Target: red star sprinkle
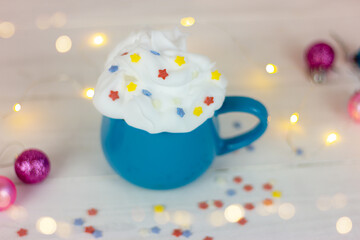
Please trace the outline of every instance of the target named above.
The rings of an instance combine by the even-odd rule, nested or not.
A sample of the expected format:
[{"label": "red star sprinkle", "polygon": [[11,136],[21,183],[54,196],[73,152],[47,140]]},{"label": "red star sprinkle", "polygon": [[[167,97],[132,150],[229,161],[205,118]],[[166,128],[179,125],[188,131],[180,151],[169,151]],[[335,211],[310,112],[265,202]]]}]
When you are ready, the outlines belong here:
[{"label": "red star sprinkle", "polygon": [[28,229],[24,229],[22,228],[18,231],[17,232],[18,236],[21,237],[26,236],[28,231],[26,230]]},{"label": "red star sprinkle", "polygon": [[245,225],[247,222],[246,218],[242,218],[237,222],[241,225]]},{"label": "red star sprinkle", "polygon": [[111,89],[109,96],[114,102],[116,99],[119,99],[118,91],[112,91]]},{"label": "red star sprinkle", "polygon": [[210,105],[215,102],[212,100],[215,98],[212,97],[206,97],[205,101],[203,102],[209,106]]},{"label": "red star sprinkle", "polygon": [[97,212],[99,212],[95,209],[93,208],[88,210],[88,215],[93,216],[97,215]]},{"label": "red star sprinkle", "polygon": [[182,231],[179,229],[175,229],[172,234],[173,235],[177,237],[178,237],[182,235]]},{"label": "red star sprinkle", "polygon": [[253,189],[252,185],[248,184],[244,186],[243,189],[248,192],[253,190]]},{"label": "red star sprinkle", "polygon": [[220,208],[224,207],[223,206],[223,202],[220,200],[215,200],[214,203],[215,207]]},{"label": "red star sprinkle", "polygon": [[203,239],[204,240],[213,240],[213,238],[208,236]]},{"label": "red star sprinkle", "polygon": [[245,207],[245,209],[249,210],[253,210],[254,209],[254,205],[251,203],[246,203],[244,207]]},{"label": "red star sprinkle", "polygon": [[239,176],[237,176],[233,178],[233,181],[238,184],[240,184],[242,182],[242,178]]},{"label": "red star sprinkle", "polygon": [[159,76],[159,78],[163,78],[164,81],[167,76],[168,76],[168,72],[167,74],[166,69],[162,69],[164,70],[159,70],[158,78]]},{"label": "red star sprinkle", "polygon": [[124,56],[128,54],[128,52],[125,52],[120,56]]},{"label": "red star sprinkle", "polygon": [[88,233],[92,234],[95,230],[94,227],[90,226],[86,226],[88,227],[85,227],[85,232]]},{"label": "red star sprinkle", "polygon": [[198,202],[198,207],[201,209],[207,209],[208,208],[208,204],[205,202],[200,202],[199,204]]},{"label": "red star sprinkle", "polygon": [[272,199],[267,199],[269,198],[263,200],[263,204],[266,206],[269,206],[273,204],[273,203]]},{"label": "red star sprinkle", "polygon": [[272,190],[273,186],[269,183],[265,183],[263,186],[263,189],[268,191]]}]

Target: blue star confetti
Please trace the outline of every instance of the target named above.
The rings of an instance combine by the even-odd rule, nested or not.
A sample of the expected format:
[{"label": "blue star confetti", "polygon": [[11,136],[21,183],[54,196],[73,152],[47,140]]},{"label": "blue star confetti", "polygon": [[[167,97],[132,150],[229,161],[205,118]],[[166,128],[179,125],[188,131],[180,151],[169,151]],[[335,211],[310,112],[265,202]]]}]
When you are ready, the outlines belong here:
[{"label": "blue star confetti", "polygon": [[102,231],[98,230],[96,230],[91,234],[96,238],[98,238],[102,237]]},{"label": "blue star confetti", "polygon": [[304,152],[303,151],[301,148],[297,148],[295,152],[296,154],[296,155],[300,156],[303,155]]},{"label": "blue star confetti", "polygon": [[84,224],[84,220],[82,218],[78,218],[74,220],[74,225],[78,226],[82,226]]},{"label": "blue star confetti", "polygon": [[145,89],[143,89],[142,92],[144,95],[149,97],[153,94],[151,92]]},{"label": "blue star confetti", "polygon": [[233,122],[233,127],[237,129],[240,129],[241,127],[241,123],[237,121]]},{"label": "blue star confetti", "polygon": [[161,230],[159,227],[155,226],[156,227],[151,228],[151,232],[155,234],[159,234]]},{"label": "blue star confetti", "polygon": [[233,189],[228,189],[226,192],[227,195],[230,196],[234,196],[236,193],[237,192]]},{"label": "blue star confetti", "polygon": [[117,70],[118,72],[118,66],[116,65],[112,65],[108,70],[112,73],[116,72]]},{"label": "blue star confetti", "polygon": [[193,234],[189,231],[191,230],[186,230],[184,231],[183,231],[182,235],[186,237],[187,238],[188,238]]},{"label": "blue star confetti", "polygon": [[185,113],[183,109],[181,108],[177,108],[177,113],[180,117],[184,117]]},{"label": "blue star confetti", "polygon": [[249,145],[245,147],[247,151],[253,151],[254,150],[254,146],[253,145]]},{"label": "blue star confetti", "polygon": [[161,54],[153,50],[150,50],[151,53],[155,55],[159,55],[158,56]]}]

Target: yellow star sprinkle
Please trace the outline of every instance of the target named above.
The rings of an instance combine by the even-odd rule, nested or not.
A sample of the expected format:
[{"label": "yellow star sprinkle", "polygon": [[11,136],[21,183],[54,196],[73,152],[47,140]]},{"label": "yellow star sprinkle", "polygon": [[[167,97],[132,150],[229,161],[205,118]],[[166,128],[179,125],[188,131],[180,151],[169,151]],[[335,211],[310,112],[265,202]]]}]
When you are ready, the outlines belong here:
[{"label": "yellow star sprinkle", "polygon": [[193,112],[194,115],[199,116],[203,113],[202,108],[203,107],[196,107]]},{"label": "yellow star sprinkle", "polygon": [[130,82],[127,86],[127,88],[129,92],[134,91],[136,90],[137,86],[138,85],[132,82]]},{"label": "yellow star sprinkle", "polygon": [[186,63],[184,59],[185,58],[181,56],[177,56],[175,60],[176,63],[180,66]]},{"label": "yellow star sprinkle", "polygon": [[216,70],[210,74],[212,75],[211,79],[219,80],[221,75],[222,74],[217,71],[219,70]]},{"label": "yellow star sprinkle", "polygon": [[131,55],[130,54],[131,61],[136,63],[141,59],[140,55],[139,55],[135,53]]},{"label": "yellow star sprinkle", "polygon": [[282,194],[280,191],[277,190],[272,192],[272,196],[275,198],[280,198]]},{"label": "yellow star sprinkle", "polygon": [[153,211],[156,213],[159,213],[164,212],[165,208],[163,205],[156,205],[153,207]]}]

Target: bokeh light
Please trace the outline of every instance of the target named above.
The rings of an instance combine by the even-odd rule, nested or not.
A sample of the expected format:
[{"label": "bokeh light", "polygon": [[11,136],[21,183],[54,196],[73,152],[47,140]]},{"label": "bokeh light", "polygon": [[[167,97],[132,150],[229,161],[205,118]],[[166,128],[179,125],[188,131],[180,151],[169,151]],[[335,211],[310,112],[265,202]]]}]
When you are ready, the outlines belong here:
[{"label": "bokeh light", "polygon": [[192,223],[193,219],[193,217],[191,213],[187,211],[176,211],[172,216],[172,222],[176,223],[175,224],[185,228],[190,227]]},{"label": "bokeh light", "polygon": [[92,99],[94,95],[95,91],[94,92],[94,88],[88,88],[86,89],[85,90],[85,96],[90,99]]},{"label": "bokeh light", "polygon": [[35,22],[36,26],[41,30],[45,30],[49,28],[51,25],[51,17],[48,15],[40,15],[36,18]]},{"label": "bokeh light", "polygon": [[266,66],[266,70],[269,74],[273,74],[277,72],[277,66],[273,64],[267,64]]},{"label": "bokeh light", "polygon": [[330,209],[332,204],[332,199],[330,197],[324,196],[320,196],[317,200],[316,204],[317,208],[321,211],[326,211]]},{"label": "bokeh light", "polygon": [[341,193],[337,193],[337,194],[333,196],[331,202],[332,202],[332,206],[337,209],[344,208],[347,204],[347,196],[345,194]]},{"label": "bokeh light", "polygon": [[350,218],[348,217],[342,217],[338,219],[336,223],[336,228],[337,232],[341,234],[345,234],[349,233],[352,229],[352,222]]},{"label": "bokeh light", "polygon": [[165,211],[161,212],[156,212],[154,215],[154,219],[157,224],[162,225],[167,224],[170,220],[170,213],[168,211]]},{"label": "bokeh light", "polygon": [[326,139],[326,143],[329,144],[335,143],[338,139],[338,134],[335,132],[333,132],[329,134]]},{"label": "bokeh light", "polygon": [[229,222],[233,223],[238,221],[242,218],[244,217],[245,213],[244,209],[241,205],[237,204],[235,204],[228,206],[225,210],[224,215],[226,220]]},{"label": "bokeh light", "polygon": [[91,39],[92,39],[91,41],[92,45],[97,46],[101,46],[105,44],[107,40],[107,38],[105,34],[103,33],[97,33],[93,35]]},{"label": "bokeh light", "polygon": [[53,218],[49,217],[42,217],[37,221],[36,226],[37,230],[41,233],[46,235],[50,235],[54,233],[56,233],[55,232],[57,228],[57,224],[55,220]]},{"label": "bokeh light", "polygon": [[290,118],[290,123],[294,125],[295,124],[298,122],[299,118],[299,114],[296,112],[292,114]]},{"label": "bokeh light", "polygon": [[51,25],[56,28],[60,28],[64,26],[66,24],[67,20],[66,14],[62,12],[58,12],[54,13],[51,17],[50,22],[51,20]]},{"label": "bokeh light", "polygon": [[72,45],[72,42],[69,36],[64,35],[59,37],[58,37],[56,41],[56,50],[61,53],[63,53],[67,52],[71,49]]},{"label": "bokeh light", "polygon": [[12,220],[19,221],[25,220],[27,217],[28,216],[27,211],[24,207],[15,205],[12,205],[6,212],[7,214]]},{"label": "bokeh light", "polygon": [[13,107],[13,109],[15,112],[19,112],[22,108],[21,104],[20,103],[16,103]]},{"label": "bokeh light", "polygon": [[215,227],[219,227],[225,225],[227,222],[224,216],[224,212],[220,210],[216,210],[218,211],[214,211],[208,216],[208,220],[211,225]]},{"label": "bokeh light", "polygon": [[15,32],[15,27],[13,23],[9,22],[1,22],[0,25],[0,38],[9,38],[13,36]]},{"label": "bokeh light", "polygon": [[66,239],[70,237],[72,233],[72,225],[66,222],[59,222],[57,223],[57,227],[56,234],[61,238]]},{"label": "bokeh light", "polygon": [[184,17],[186,18],[182,18],[180,22],[181,22],[181,25],[185,27],[189,27],[193,25],[194,25],[195,21],[196,20],[192,17]]},{"label": "bokeh light", "polygon": [[294,206],[290,203],[284,203],[279,206],[278,213],[281,219],[288,220],[294,217],[296,211]]}]

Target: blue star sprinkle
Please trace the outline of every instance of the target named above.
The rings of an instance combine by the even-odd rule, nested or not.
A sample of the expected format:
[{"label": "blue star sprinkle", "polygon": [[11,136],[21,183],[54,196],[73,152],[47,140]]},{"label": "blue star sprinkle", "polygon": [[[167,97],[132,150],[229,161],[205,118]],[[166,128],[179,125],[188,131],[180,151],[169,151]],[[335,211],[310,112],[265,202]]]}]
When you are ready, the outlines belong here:
[{"label": "blue star sprinkle", "polygon": [[102,231],[98,230],[96,230],[91,234],[96,238],[98,238],[102,237]]},{"label": "blue star sprinkle", "polygon": [[234,189],[230,189],[226,191],[226,194],[229,196],[233,196],[237,193],[236,192]]},{"label": "blue star sprinkle", "polygon": [[145,89],[143,89],[142,92],[143,94],[150,97],[152,94],[151,92]]},{"label": "blue star sprinkle", "polygon": [[153,50],[150,50],[151,53],[155,55],[159,55],[158,56],[161,54]]},{"label": "blue star sprinkle", "polygon": [[183,231],[183,234],[182,235],[186,237],[187,238],[188,238],[193,234],[189,231],[191,230],[187,230]]},{"label": "blue star sprinkle", "polygon": [[151,228],[151,232],[155,234],[159,234],[161,230],[159,227],[155,226],[156,227]]},{"label": "blue star sprinkle", "polygon": [[74,225],[78,226],[82,226],[84,224],[84,220],[80,218],[78,218],[74,220]]},{"label": "blue star sprinkle", "polygon": [[117,70],[118,72],[118,66],[116,65],[112,65],[108,70],[112,73],[116,72]]},{"label": "blue star sprinkle", "polygon": [[233,123],[233,127],[237,129],[241,128],[241,123],[237,121],[236,121]]},{"label": "blue star sprinkle", "polygon": [[299,155],[303,155],[303,150],[301,148],[297,148],[295,152],[297,154],[295,155],[301,156]]},{"label": "blue star sprinkle", "polygon": [[252,145],[248,145],[247,147],[246,145],[246,150],[251,151],[255,150],[254,149],[254,146]]},{"label": "blue star sprinkle", "polygon": [[177,108],[177,113],[180,117],[184,117],[185,113],[183,109],[181,108]]}]

